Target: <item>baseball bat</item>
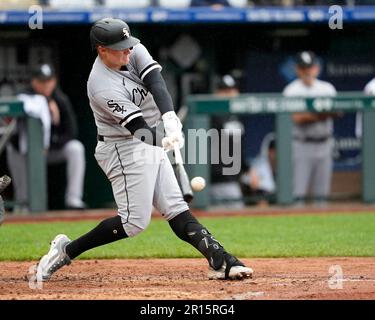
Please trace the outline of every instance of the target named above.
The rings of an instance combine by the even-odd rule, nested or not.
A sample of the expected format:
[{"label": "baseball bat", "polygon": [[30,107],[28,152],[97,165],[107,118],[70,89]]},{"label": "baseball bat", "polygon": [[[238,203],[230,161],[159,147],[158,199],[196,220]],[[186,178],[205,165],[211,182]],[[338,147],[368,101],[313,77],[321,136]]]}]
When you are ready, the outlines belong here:
[{"label": "baseball bat", "polygon": [[174,152],[176,167],[176,177],[182,192],[184,200],[188,203],[192,201],[194,197],[189,178],[185,169],[183,162],[182,157],[178,143],[174,143]]}]

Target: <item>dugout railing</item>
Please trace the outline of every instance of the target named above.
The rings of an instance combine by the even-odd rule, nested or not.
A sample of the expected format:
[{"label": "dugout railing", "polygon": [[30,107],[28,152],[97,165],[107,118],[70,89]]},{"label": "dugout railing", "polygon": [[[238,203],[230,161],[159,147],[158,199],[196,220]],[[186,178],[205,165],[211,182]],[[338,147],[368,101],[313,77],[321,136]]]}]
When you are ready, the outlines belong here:
[{"label": "dugout railing", "polygon": [[28,203],[15,203],[12,205],[23,205],[28,207],[31,213],[38,212],[42,212],[47,210],[47,184],[46,180],[47,176],[46,161],[45,153],[43,145],[43,132],[40,120],[32,117],[27,116],[24,110],[22,102],[14,99],[0,99],[0,117],[4,119],[15,119],[13,118],[24,119],[26,125],[27,155],[27,169],[28,199]]},{"label": "dugout railing", "polygon": [[[275,125],[277,149],[277,203],[283,205],[293,204],[292,183],[292,167],[291,154],[292,126],[291,113],[308,111],[315,112],[330,112],[334,111],[351,112],[359,111],[363,112],[362,154],[362,200],[366,203],[375,203],[375,97],[366,96],[362,94],[351,93],[349,94],[341,94],[333,98],[326,97],[312,98],[286,98],[278,94],[259,94],[243,95],[230,99],[217,98],[211,95],[196,95],[188,97],[187,102],[189,111],[184,124],[184,130],[191,129],[210,129],[210,116],[216,114],[228,115],[275,114]],[[26,123],[28,150],[27,154],[28,178],[28,201],[27,205],[32,213],[47,210],[47,185],[46,180],[47,174],[45,154],[43,148],[43,135],[40,120],[25,115],[22,102],[10,99],[0,99],[0,118],[24,118]],[[195,194],[194,207],[199,208],[206,208],[210,206],[209,188],[210,184],[210,167],[209,163],[186,164],[190,177],[201,176],[206,179],[207,187],[202,191]],[[199,159],[199,147],[196,151]]]},{"label": "dugout railing", "polygon": [[[219,98],[212,95],[192,95],[187,98],[188,113],[184,126],[185,134],[187,129],[210,129],[210,116],[215,115],[242,115],[275,114],[275,126],[277,153],[276,202],[281,205],[291,205],[294,200],[292,192],[292,120],[291,113],[296,112],[354,112],[358,111],[363,112],[363,126],[361,155],[362,159],[362,200],[366,203],[375,203],[375,97],[366,96],[361,93],[343,93],[333,97],[301,98],[297,97],[290,98],[284,97],[280,94],[244,94],[234,98]],[[206,163],[186,164],[189,177],[201,176],[206,179],[207,187],[202,191],[195,194],[193,206],[197,208],[206,208],[210,206],[210,165]],[[197,147],[196,152],[198,156],[202,149]],[[205,155],[209,160],[209,155]]]}]

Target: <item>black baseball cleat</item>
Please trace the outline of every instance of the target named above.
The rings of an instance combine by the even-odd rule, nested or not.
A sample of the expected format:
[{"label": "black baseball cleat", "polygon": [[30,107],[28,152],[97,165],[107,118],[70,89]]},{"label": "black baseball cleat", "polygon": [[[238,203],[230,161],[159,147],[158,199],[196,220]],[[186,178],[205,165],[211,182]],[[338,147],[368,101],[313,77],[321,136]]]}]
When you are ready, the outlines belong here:
[{"label": "black baseball cleat", "polygon": [[[1,177],[0,178],[0,194],[5,190],[9,185],[11,183],[11,179],[9,176],[5,175]],[[0,225],[3,223],[5,214],[4,202],[1,196],[1,194],[0,197]]]},{"label": "black baseball cleat", "polygon": [[224,261],[221,267],[217,271],[211,267],[209,268],[208,277],[211,280],[240,280],[248,278],[252,278],[253,272],[252,268],[247,267],[239,260],[235,257],[225,252],[224,255]]}]

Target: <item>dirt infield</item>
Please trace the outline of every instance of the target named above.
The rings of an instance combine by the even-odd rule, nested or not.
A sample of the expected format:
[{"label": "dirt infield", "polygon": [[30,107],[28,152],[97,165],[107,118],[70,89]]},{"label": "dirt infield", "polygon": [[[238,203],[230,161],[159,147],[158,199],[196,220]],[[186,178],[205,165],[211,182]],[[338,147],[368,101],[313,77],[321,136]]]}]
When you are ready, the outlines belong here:
[{"label": "dirt infield", "polygon": [[[241,281],[220,281],[206,280],[206,262],[202,259],[95,260],[79,260],[57,272],[49,282],[44,283],[41,289],[29,289],[28,271],[33,262],[0,262],[0,300],[7,299],[136,299],[256,299],[375,299],[375,258],[297,258],[281,259],[243,259],[246,263],[255,270],[254,278]],[[340,266],[343,272],[343,277],[338,280],[330,278],[329,270],[330,266]],[[335,272],[340,270],[335,267]],[[36,284],[31,282],[34,288]]]}]

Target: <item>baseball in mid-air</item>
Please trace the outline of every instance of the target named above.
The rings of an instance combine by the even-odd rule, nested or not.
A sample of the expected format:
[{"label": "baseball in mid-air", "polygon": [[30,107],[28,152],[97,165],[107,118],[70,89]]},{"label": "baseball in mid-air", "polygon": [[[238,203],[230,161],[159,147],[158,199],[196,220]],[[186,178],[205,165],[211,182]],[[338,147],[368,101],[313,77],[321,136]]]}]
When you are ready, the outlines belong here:
[{"label": "baseball in mid-air", "polygon": [[206,182],[204,178],[199,176],[198,177],[194,177],[191,181],[191,186],[193,190],[193,191],[198,192],[204,189],[206,184]]}]

